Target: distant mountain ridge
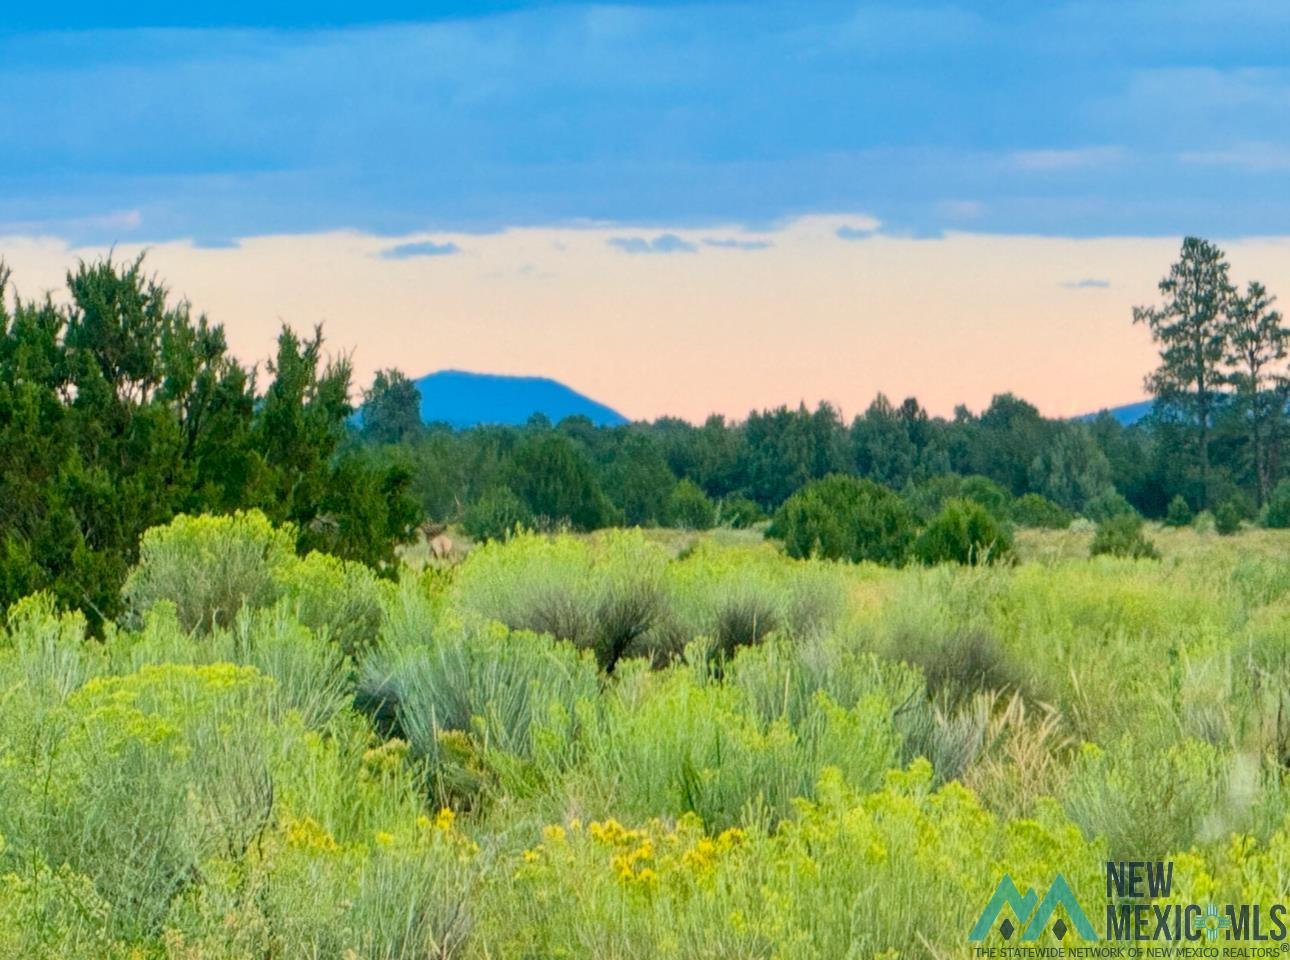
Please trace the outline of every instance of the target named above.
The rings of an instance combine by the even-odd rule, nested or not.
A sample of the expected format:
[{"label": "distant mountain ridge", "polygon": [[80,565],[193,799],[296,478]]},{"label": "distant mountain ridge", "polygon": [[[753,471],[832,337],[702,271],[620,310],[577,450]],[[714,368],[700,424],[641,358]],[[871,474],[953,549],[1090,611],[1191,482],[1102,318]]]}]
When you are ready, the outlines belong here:
[{"label": "distant mountain ridge", "polygon": [[1099,416],[1104,412],[1108,413],[1121,424],[1125,426],[1133,425],[1143,419],[1151,413],[1153,405],[1153,400],[1144,400],[1139,402],[1107,408],[1075,417],[1076,421],[1090,421]]},{"label": "distant mountain ridge", "polygon": [[628,423],[627,417],[551,378],[532,376],[515,376],[452,370],[443,370],[413,380],[421,395],[421,418],[425,423],[442,422],[459,429],[482,425],[522,425],[537,413],[544,414],[553,424],[569,416],[585,416],[598,426],[614,426]]},{"label": "distant mountain ridge", "polygon": [[[551,378],[536,376],[515,376],[448,369],[429,374],[413,381],[421,395],[420,416],[425,423],[447,423],[457,430],[482,425],[523,425],[536,413],[544,415],[554,424],[569,416],[585,416],[598,426],[615,426],[629,423],[628,419],[617,411]],[[1106,412],[1125,426],[1135,424],[1151,413],[1153,400],[1143,401],[1105,408],[1071,418],[1076,421],[1090,421]]]}]

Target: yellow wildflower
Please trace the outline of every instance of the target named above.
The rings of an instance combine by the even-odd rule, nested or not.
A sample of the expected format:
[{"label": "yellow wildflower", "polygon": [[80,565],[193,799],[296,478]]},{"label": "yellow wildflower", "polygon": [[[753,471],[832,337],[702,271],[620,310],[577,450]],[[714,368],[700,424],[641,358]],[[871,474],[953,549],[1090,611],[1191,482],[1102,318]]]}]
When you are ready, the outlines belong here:
[{"label": "yellow wildflower", "polygon": [[436,815],[434,827],[443,832],[447,832],[451,830],[454,824],[455,818],[455,813],[450,807],[442,807]]}]

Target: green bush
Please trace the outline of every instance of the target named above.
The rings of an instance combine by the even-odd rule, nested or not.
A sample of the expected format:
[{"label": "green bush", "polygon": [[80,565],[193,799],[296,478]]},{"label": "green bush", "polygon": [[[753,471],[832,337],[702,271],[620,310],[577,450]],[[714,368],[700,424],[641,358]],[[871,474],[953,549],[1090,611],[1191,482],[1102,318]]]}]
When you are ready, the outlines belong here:
[{"label": "green bush", "polygon": [[1137,515],[1137,511],[1133,507],[1121,494],[1113,490],[1107,491],[1089,500],[1084,509],[1084,516],[1096,523],[1100,523],[1113,517],[1125,514]]},{"label": "green bush", "polygon": [[1242,513],[1240,508],[1233,500],[1228,500],[1219,505],[1214,512],[1214,518],[1215,530],[1219,535],[1228,536],[1235,534],[1239,531],[1242,519]]},{"label": "green bush", "polygon": [[240,857],[271,821],[274,794],[265,745],[268,723],[263,705],[269,682],[252,668],[221,664],[200,667],[170,664],[144,667],[129,676],[94,678],[68,698],[60,719],[66,734],[55,746],[58,762],[51,781],[30,784],[40,794],[39,813],[23,830],[28,852],[54,867],[66,867],[89,878],[114,908],[106,921],[114,934],[134,938],[156,934],[173,900],[201,878],[199,866],[213,856]]},{"label": "green bush", "polygon": [[532,526],[533,520],[528,508],[515,492],[506,486],[498,486],[490,489],[467,507],[462,518],[462,526],[471,538],[481,541],[507,539],[520,529],[526,529]]},{"label": "green bush", "polygon": [[564,769],[573,760],[585,709],[595,701],[600,684],[593,661],[567,644],[552,644],[549,639],[525,632],[513,632],[496,623],[471,627],[452,626],[432,631],[430,607],[411,603],[391,619],[384,642],[363,664],[359,685],[363,702],[394,712],[398,726],[415,755],[428,761],[432,786],[441,802],[472,799],[461,795],[497,783],[521,794]]},{"label": "green bush", "polygon": [[800,720],[792,725],[783,717],[765,725],[744,700],[741,689],[724,684],[700,684],[686,672],[643,674],[638,669],[625,677],[607,700],[601,722],[589,744],[585,773],[614,799],[614,809],[638,817],[696,814],[713,835],[752,815],[773,823],[792,813],[794,798],[813,795],[815,782],[826,765],[839,768],[847,780],[864,790],[876,786],[897,755],[897,738],[891,721],[892,705],[878,693],[863,696],[846,708],[820,690],[806,700]]},{"label": "green bush", "polygon": [[131,573],[124,589],[128,625],[140,627],[157,602],[166,601],[174,606],[178,626],[184,631],[205,633],[233,626],[241,610],[260,610],[285,601],[301,624],[335,642],[349,655],[374,640],[379,631],[388,587],[368,566],[314,551],[303,558],[296,556],[291,526],[274,527],[263,515],[255,511],[227,516],[179,516],[168,525],[149,530],[144,536],[139,563]]},{"label": "green bush", "polygon": [[281,599],[287,604],[301,624],[338,645],[346,655],[355,655],[377,639],[383,618],[383,606],[391,591],[392,584],[378,577],[369,567],[354,561],[346,561],[324,553],[312,552],[303,558],[292,557],[272,570]]},{"label": "green bush", "polygon": [[795,558],[816,556],[826,559],[844,559],[856,562],[866,561],[899,566],[908,560],[916,529],[912,511],[899,495],[869,480],[836,474],[808,484],[788,499],[779,510],[767,535],[784,539],[786,553]]},{"label": "green bush", "polygon": [[1095,556],[1103,554],[1138,559],[1159,559],[1159,554],[1155,547],[1143,532],[1143,519],[1135,513],[1120,513],[1111,516],[1098,524],[1090,549],[1091,555]]},{"label": "green bush", "polygon": [[[1189,526],[1194,518],[1193,512],[1184,497],[1176,494],[1169,503],[1164,520],[1166,526],[1178,528]],[[1290,515],[1288,515],[1287,521],[1290,522]],[[1290,507],[1290,502],[1286,505]]]},{"label": "green bush", "polygon": [[719,506],[718,521],[721,525],[730,527],[734,529],[746,529],[766,519],[766,514],[756,502],[746,497],[736,497],[723,498]]},{"label": "green bush", "polygon": [[673,486],[664,505],[664,515],[667,525],[685,530],[708,530],[715,524],[716,506],[697,485],[688,479],[683,479]]},{"label": "green bush", "polygon": [[918,537],[914,547],[915,556],[924,564],[952,563],[971,564],[1010,562],[1013,558],[1012,536],[1006,526],[980,504],[973,501],[958,499],[948,501],[938,515]]},{"label": "green bush", "polygon": [[906,490],[903,494],[924,524],[933,519],[950,499],[965,499],[978,503],[997,517],[1008,516],[1012,500],[1008,491],[990,478],[980,475],[961,476],[956,474],[947,473],[934,476]]},{"label": "green bush", "polygon": [[566,524],[580,530],[591,530],[610,525],[615,519],[615,509],[598,483],[587,457],[573,440],[558,432],[545,431],[529,436],[516,448],[506,472],[506,484],[519,496],[536,522],[547,528],[556,529]]},{"label": "green bush", "polygon": [[288,525],[275,528],[261,512],[253,511],[225,516],[178,516],[167,525],[148,530],[141,541],[139,562],[127,578],[123,591],[128,620],[136,625],[159,599],[174,603],[180,624],[185,630],[202,632],[231,625],[243,605],[253,608],[269,606],[280,592],[273,571],[295,559],[295,531]]},{"label": "green bush", "polygon": [[1067,529],[1074,518],[1072,514],[1059,504],[1037,493],[1027,493],[1014,501],[1010,509],[1010,514],[1013,521],[1023,527],[1041,529]]},{"label": "green bush", "polygon": [[741,648],[758,645],[774,633],[801,642],[830,629],[838,619],[842,597],[840,571],[832,564],[813,562],[787,564],[770,550],[729,550],[706,545],[666,566],[664,586],[669,604],[672,631],[682,644],[702,639],[705,661],[719,669]]},{"label": "green bush", "polygon": [[566,535],[551,538],[527,533],[505,544],[493,543],[474,551],[458,570],[453,597],[465,613],[501,622],[512,629],[545,634],[595,652],[600,665],[609,672],[623,656],[645,656],[660,662],[679,652],[682,644],[675,634],[662,581],[667,556],[661,548],[647,542],[639,531],[614,531],[591,542]]},{"label": "green bush", "polygon": [[1009,492],[999,484],[987,477],[979,475],[970,475],[963,478],[959,487],[957,498],[971,501],[980,505],[996,517],[1005,517],[1009,514],[1011,499]]},{"label": "green bush", "polygon": [[[1106,749],[1087,743],[1076,758],[1064,796],[1066,810],[1090,838],[1101,837],[1108,845],[1110,858],[1164,858],[1168,851],[1186,849],[1195,843],[1224,796],[1226,780],[1222,756],[1213,745],[1194,739],[1173,737],[1157,743],[1147,730],[1127,735]],[[1168,789],[1148,792],[1133,786],[1145,782],[1168,784]]]},{"label": "green bush", "polygon": [[1290,528],[1290,479],[1284,479],[1277,484],[1269,497],[1263,513],[1263,525],[1272,529],[1283,529]]}]

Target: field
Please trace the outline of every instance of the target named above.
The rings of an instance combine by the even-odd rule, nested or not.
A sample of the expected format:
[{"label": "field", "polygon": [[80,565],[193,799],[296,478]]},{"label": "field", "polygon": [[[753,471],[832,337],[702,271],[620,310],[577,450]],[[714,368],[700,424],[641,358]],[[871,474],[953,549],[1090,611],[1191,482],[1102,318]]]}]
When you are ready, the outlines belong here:
[{"label": "field", "polygon": [[968,932],[1002,873],[1042,891],[1060,871],[1081,898],[1104,900],[1106,859],[1170,859],[1178,902],[1270,903],[1290,884],[1284,767],[1290,756],[1290,532],[1151,530],[1162,560],[1088,558],[1089,531],[1021,532],[1016,566],[901,568],[789,560],[754,533],[605,532],[477,545],[455,566],[412,560],[397,584],[322,554],[297,558],[292,534],[249,515],[184,519],[150,532],[124,591],[125,616],[100,639],[87,637],[84,620],[35,595],[10,610],[0,651],[0,956],[89,958],[629,958],[969,956]]}]

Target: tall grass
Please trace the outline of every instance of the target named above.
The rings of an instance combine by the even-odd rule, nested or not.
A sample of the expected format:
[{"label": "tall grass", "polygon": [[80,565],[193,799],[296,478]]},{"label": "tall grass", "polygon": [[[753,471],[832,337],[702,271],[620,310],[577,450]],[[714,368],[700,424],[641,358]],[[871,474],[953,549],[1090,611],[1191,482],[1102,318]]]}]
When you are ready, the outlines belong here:
[{"label": "tall grass", "polygon": [[459,566],[389,584],[342,562],[277,549],[282,533],[251,517],[183,519],[151,537],[129,587],[129,616],[92,640],[81,618],[36,595],[7,612],[0,650],[0,956],[191,960],[248,958],[741,957],[953,956],[962,951],[967,929],[1002,872],[1038,890],[1060,871],[1084,899],[1102,896],[1104,858],[1173,860],[1181,894],[1198,902],[1276,902],[1290,873],[1290,533],[1151,530],[1162,560],[1088,556],[1089,531],[1024,532],[1016,567],[884,569],[789,559],[745,536],[622,533],[520,537],[476,549]]}]

